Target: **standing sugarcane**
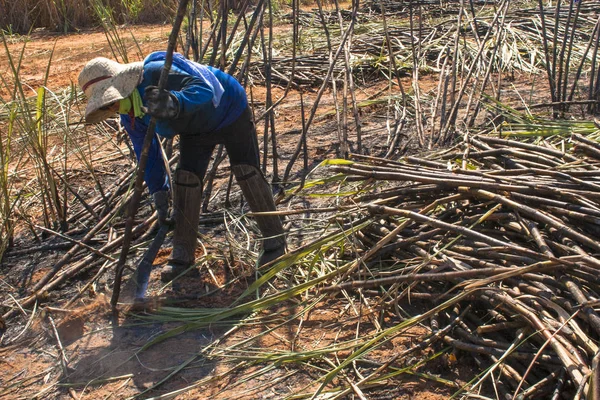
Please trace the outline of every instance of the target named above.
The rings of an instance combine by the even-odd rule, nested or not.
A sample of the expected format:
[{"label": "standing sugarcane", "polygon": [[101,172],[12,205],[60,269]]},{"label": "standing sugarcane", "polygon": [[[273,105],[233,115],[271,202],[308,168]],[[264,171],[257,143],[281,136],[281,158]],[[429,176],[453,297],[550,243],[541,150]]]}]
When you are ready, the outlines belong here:
[{"label": "standing sugarcane", "polygon": [[[223,144],[227,150],[232,170],[252,211],[265,212],[276,210],[271,189],[259,167],[259,152],[255,129],[245,91],[235,78],[217,69],[187,60],[180,54],[174,54],[164,90],[157,86],[168,52],[153,52],[142,62],[123,64],[101,57],[89,61],[79,75],[79,84],[89,100],[85,113],[86,123],[97,123],[119,112],[122,125],[129,135],[139,160],[145,136],[152,119],[156,119],[155,132],[162,137],[171,138],[179,134],[180,160],[171,183],[168,178],[161,154],[158,138],[154,136],[150,145],[144,179],[153,198],[161,226],[174,224],[173,251],[168,263],[161,271],[161,280],[167,282],[184,272],[193,273],[198,271],[190,268],[194,263],[202,192],[202,182],[216,144]],[[263,236],[261,255],[258,264],[262,265],[285,253],[285,240],[280,216],[261,215],[254,217]],[[169,213],[169,193],[173,191],[173,212]]]}]

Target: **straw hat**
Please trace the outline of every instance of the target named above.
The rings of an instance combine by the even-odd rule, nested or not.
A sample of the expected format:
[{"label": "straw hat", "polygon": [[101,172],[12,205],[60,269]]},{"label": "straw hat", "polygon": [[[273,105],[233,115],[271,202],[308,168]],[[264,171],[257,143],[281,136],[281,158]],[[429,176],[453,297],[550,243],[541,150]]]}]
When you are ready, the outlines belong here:
[{"label": "straw hat", "polygon": [[100,109],[130,96],[141,80],[143,68],[143,63],[139,62],[124,64],[102,57],[98,57],[93,59],[87,63],[79,75],[78,82],[83,91],[88,99],[88,102],[85,113],[85,120],[89,123],[96,123],[112,116],[114,112]]}]

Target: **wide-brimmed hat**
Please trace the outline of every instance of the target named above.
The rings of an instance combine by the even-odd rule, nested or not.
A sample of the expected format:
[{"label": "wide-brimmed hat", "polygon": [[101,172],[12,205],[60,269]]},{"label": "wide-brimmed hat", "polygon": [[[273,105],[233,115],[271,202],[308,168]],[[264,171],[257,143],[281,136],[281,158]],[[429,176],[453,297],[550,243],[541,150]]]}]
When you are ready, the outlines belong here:
[{"label": "wide-brimmed hat", "polygon": [[85,113],[85,120],[89,123],[96,123],[112,116],[114,112],[100,109],[130,96],[141,80],[143,68],[143,62],[137,62],[124,64],[102,57],[98,57],[93,59],[86,64],[79,75],[78,81],[79,85],[88,99],[88,102]]}]

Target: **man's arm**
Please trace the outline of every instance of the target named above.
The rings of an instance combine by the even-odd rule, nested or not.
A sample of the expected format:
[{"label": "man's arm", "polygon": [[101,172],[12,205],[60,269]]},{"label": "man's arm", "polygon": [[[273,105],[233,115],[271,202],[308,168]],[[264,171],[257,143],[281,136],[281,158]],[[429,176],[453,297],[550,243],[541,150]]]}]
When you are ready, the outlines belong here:
[{"label": "man's arm", "polygon": [[[220,108],[216,110],[212,101],[213,95],[212,91],[202,79],[188,74],[174,67],[168,77],[166,89],[170,95],[174,97],[178,108],[173,114],[177,118],[157,119],[157,132],[162,136],[171,137],[176,133],[183,133],[192,132],[197,133],[214,131],[225,118],[226,110]],[[140,87],[142,96],[146,102],[146,88],[155,87],[162,68],[161,62],[152,62],[144,67],[144,77]]]},{"label": "man's arm", "polygon": [[[186,118],[198,113],[214,110],[212,102],[213,92],[201,78],[193,76],[185,72],[174,66],[173,65],[167,80],[166,89],[172,93],[177,99],[180,107],[179,114],[179,118]],[[145,87],[150,85],[157,86],[162,68],[162,62],[152,62],[144,66],[144,78],[141,85]]]},{"label": "man's arm", "polygon": [[[159,191],[169,191],[169,184],[157,136],[154,135],[151,146],[149,150],[148,159],[144,175],[144,179],[151,195]],[[121,115],[121,123],[127,132],[132,142],[137,159],[139,161],[144,140],[148,126],[140,119],[135,117],[133,127],[130,115]]]}]

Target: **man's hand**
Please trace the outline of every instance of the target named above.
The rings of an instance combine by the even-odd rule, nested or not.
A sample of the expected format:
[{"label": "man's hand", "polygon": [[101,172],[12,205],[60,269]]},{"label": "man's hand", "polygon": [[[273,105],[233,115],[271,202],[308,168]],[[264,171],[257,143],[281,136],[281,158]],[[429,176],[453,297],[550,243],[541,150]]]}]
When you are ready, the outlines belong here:
[{"label": "man's hand", "polygon": [[153,198],[155,207],[158,215],[158,221],[161,226],[166,225],[170,227],[174,227],[174,220],[170,217],[169,208],[169,191],[159,191],[152,194]]},{"label": "man's hand", "polygon": [[176,96],[166,90],[159,91],[158,87],[154,86],[149,86],[145,88],[144,99],[147,105],[143,109],[144,112],[158,119],[175,119],[179,113],[179,103]]}]

